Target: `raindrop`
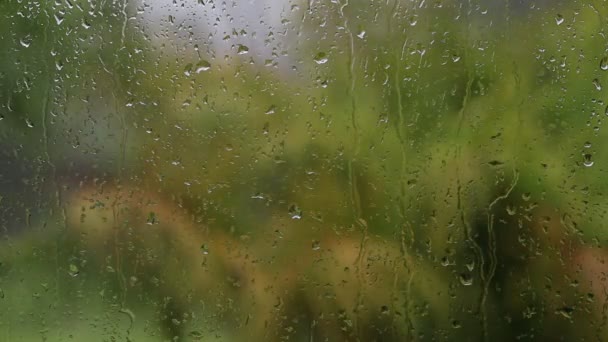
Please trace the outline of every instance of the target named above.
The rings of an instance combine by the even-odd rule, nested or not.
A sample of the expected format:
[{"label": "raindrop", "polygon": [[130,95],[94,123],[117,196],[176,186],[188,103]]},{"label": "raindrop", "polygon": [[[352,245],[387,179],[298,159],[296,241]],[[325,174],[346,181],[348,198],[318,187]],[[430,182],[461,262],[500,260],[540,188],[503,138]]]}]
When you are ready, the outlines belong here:
[{"label": "raindrop", "polygon": [[596,78],[595,80],[594,78],[592,82],[595,87],[598,91],[602,89],[602,87],[598,79]]},{"label": "raindrop", "polygon": [[79,268],[74,264],[70,264],[69,266],[68,273],[70,276],[75,277],[79,275]]},{"label": "raindrop", "polygon": [[157,217],[155,213],[154,212],[150,212],[146,221],[146,224],[151,225],[158,224],[159,222]]},{"label": "raindrop", "polygon": [[603,58],[602,58],[600,62],[600,69],[606,71],[608,71],[608,56],[607,56]]},{"label": "raindrop", "polygon": [[455,63],[459,61],[460,61],[461,57],[457,55],[452,55],[452,61]]},{"label": "raindrop", "polygon": [[192,72],[193,67],[192,63],[190,63],[186,65],[184,69],[184,75],[186,76],[190,76]]},{"label": "raindrop", "polygon": [[470,274],[462,273],[459,278],[462,285],[467,286],[471,286],[473,283],[473,279],[471,275]]},{"label": "raindrop", "polygon": [[511,204],[509,204],[506,206],[506,210],[508,214],[508,215],[513,216],[517,213],[517,210],[515,206]]},{"label": "raindrop", "polygon": [[28,128],[32,128],[34,127],[34,123],[28,118],[26,118],[25,121]]},{"label": "raindrop", "polygon": [[194,71],[198,74],[204,71],[208,71],[211,67],[211,65],[208,61],[204,60],[200,60],[196,65],[196,70]]},{"label": "raindrop", "polygon": [[28,34],[28,36],[26,36],[20,40],[20,43],[23,47],[28,48],[31,44],[31,38]]},{"label": "raindrop", "polygon": [[328,58],[326,54],[323,52],[319,52],[314,58],[315,63],[320,64],[318,65],[324,64],[328,62]]},{"label": "raindrop", "polygon": [[561,14],[557,14],[555,20],[557,25],[561,25],[564,21],[564,19],[562,15]]},{"label": "raindrop", "polygon": [[270,115],[275,113],[276,111],[276,107],[273,105],[271,105],[265,112],[266,115]]},{"label": "raindrop", "polygon": [[452,327],[455,329],[457,329],[461,328],[461,324],[460,321],[456,320],[453,320],[452,323]]},{"label": "raindrop", "polygon": [[320,241],[316,240],[315,239],[312,243],[312,248],[315,252],[316,251],[320,249]]},{"label": "raindrop", "polygon": [[61,25],[64,20],[64,18],[63,13],[56,13],[58,14],[54,14],[54,17],[57,25]]},{"label": "raindrop", "polygon": [[588,154],[584,154],[584,159],[583,163],[585,167],[590,167],[594,165],[594,161],[592,161],[592,155],[587,153]]},{"label": "raindrop", "polygon": [[291,218],[295,220],[296,219],[298,220],[302,218],[302,212],[300,208],[295,204],[293,204],[289,207],[288,212]]},{"label": "raindrop", "polygon": [[365,39],[364,38],[366,35],[366,31],[362,30],[357,34],[358,39],[359,38],[361,39]]},{"label": "raindrop", "polygon": [[572,314],[574,311],[575,310],[571,307],[563,307],[559,309],[556,312],[566,318],[572,318]]},{"label": "raindrop", "polygon": [[237,54],[241,55],[243,54],[247,54],[249,52],[249,48],[247,46],[240,44],[239,43],[237,50]]},{"label": "raindrop", "polygon": [[205,255],[208,255],[209,253],[209,248],[207,244],[202,244],[200,248],[201,252]]}]

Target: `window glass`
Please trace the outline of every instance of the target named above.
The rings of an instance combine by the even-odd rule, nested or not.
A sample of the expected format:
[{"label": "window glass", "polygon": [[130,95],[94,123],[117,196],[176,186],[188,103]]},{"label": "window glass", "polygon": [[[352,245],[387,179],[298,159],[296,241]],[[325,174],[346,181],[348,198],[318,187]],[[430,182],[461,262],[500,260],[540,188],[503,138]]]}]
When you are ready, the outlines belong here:
[{"label": "window glass", "polygon": [[604,1],[350,0],[54,0],[0,0],[0,315],[0,341],[419,341],[607,340],[607,231],[605,227],[608,155],[606,151],[608,102],[608,5]]}]

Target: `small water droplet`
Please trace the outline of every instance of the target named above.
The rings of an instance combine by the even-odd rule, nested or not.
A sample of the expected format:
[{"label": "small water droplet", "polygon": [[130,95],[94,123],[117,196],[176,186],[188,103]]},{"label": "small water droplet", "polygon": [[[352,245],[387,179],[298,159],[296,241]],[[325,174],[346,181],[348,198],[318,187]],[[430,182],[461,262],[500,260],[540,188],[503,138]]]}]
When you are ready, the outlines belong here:
[{"label": "small water droplet", "polygon": [[192,72],[193,66],[193,65],[194,64],[190,63],[186,65],[184,69],[184,75],[186,76],[190,76]]},{"label": "small water droplet", "polygon": [[595,87],[598,91],[602,89],[602,87],[598,79],[596,78],[595,80],[594,78],[592,82]]},{"label": "small water droplet", "polygon": [[54,17],[57,25],[61,25],[64,20],[64,16],[62,12],[54,14]]},{"label": "small water droplet", "polygon": [[460,56],[456,55],[452,55],[452,60],[454,63],[458,62],[461,58]]},{"label": "small water droplet", "polygon": [[26,118],[25,121],[28,128],[32,128],[34,127],[34,123],[28,118]]},{"label": "small water droplet", "polygon": [[159,223],[158,219],[155,213],[154,212],[150,212],[146,221],[146,224],[150,225],[154,225]]},{"label": "small water droplet", "polygon": [[200,248],[201,252],[205,255],[208,255],[209,253],[209,248],[207,244],[202,244]]},{"label": "small water droplet", "polygon": [[291,204],[288,210],[288,212],[291,218],[295,220],[296,219],[298,220],[302,218],[302,212],[300,208],[295,204]]},{"label": "small water droplet", "polygon": [[605,57],[601,59],[600,64],[600,69],[604,71],[608,71],[608,56],[605,56]]},{"label": "small water droplet", "polygon": [[409,22],[410,26],[416,26],[417,22],[418,19],[416,15],[414,15],[409,18]]},{"label": "small water droplet", "polygon": [[68,270],[68,274],[73,277],[75,277],[79,275],[79,268],[74,264],[70,264]]},{"label": "small water droplet", "polygon": [[473,279],[471,275],[466,273],[462,273],[459,278],[462,285],[467,286],[471,286],[473,283]]},{"label": "small water droplet", "polygon": [[386,305],[382,305],[381,308],[381,313],[384,314],[388,314],[389,312],[390,311],[388,306]]},{"label": "small water droplet", "polygon": [[592,161],[592,155],[588,153],[587,153],[585,154],[584,155],[584,159],[583,163],[585,167],[590,167],[594,165],[594,161]]},{"label": "small water droplet", "polygon": [[506,209],[508,215],[513,216],[517,213],[517,208],[512,204],[507,204]]},{"label": "small water droplet", "polygon": [[20,38],[20,43],[23,47],[27,48],[30,47],[32,41],[30,35],[26,36],[21,39]]},{"label": "small water droplet", "polygon": [[362,30],[358,33],[357,32],[357,37],[361,39],[364,39],[366,35],[366,31]]},{"label": "small water droplet", "polygon": [[566,307],[568,306],[558,309],[556,313],[560,314],[561,315],[566,318],[572,318],[572,313],[573,315],[574,309],[571,307]]},{"label": "small water droplet", "polygon": [[249,52],[249,48],[247,46],[240,44],[239,43],[237,50],[237,54],[241,55],[246,54]]},{"label": "small water droplet", "polygon": [[315,252],[316,251],[320,249],[320,241],[316,240],[315,239],[312,243],[312,248]]},{"label": "small water droplet", "polygon": [[456,320],[453,320],[452,323],[452,327],[455,329],[457,329],[461,328],[461,324],[460,321]]},{"label": "small water droplet", "polygon": [[314,58],[314,62],[319,65],[324,64],[328,62],[328,58],[325,52],[319,52]]},{"label": "small water droplet", "polygon": [[275,113],[276,109],[277,108],[273,105],[271,105],[265,112],[266,115],[270,115]]},{"label": "small water droplet", "polygon": [[557,25],[561,25],[564,21],[564,19],[562,15],[561,14],[557,14],[555,20]]}]

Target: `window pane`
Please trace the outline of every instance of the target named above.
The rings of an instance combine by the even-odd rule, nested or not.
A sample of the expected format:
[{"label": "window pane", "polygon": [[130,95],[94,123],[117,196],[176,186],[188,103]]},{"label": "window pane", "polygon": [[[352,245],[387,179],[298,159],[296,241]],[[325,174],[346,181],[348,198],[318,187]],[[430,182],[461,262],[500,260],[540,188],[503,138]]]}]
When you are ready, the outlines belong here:
[{"label": "window pane", "polygon": [[607,4],[603,1],[345,0],[175,0],[65,1],[0,0],[0,215],[0,341],[224,341],[606,340],[607,289],[606,174],[608,155],[601,146],[608,137],[603,122],[608,114]]}]

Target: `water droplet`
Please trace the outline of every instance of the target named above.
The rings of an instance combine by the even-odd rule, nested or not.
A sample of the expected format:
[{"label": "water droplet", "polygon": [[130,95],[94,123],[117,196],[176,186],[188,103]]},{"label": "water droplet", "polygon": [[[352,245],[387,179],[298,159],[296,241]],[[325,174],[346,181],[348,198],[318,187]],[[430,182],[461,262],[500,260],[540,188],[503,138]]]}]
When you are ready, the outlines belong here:
[{"label": "water droplet", "polygon": [[452,323],[452,327],[455,329],[457,329],[461,328],[461,324],[460,321],[456,320],[453,320]]},{"label": "water droplet", "polygon": [[312,248],[315,252],[316,251],[320,249],[320,241],[316,240],[313,240],[312,244]]},{"label": "water droplet", "polygon": [[508,215],[513,216],[517,213],[517,208],[512,204],[507,204],[506,209]]},{"label": "water droplet", "polygon": [[62,12],[54,14],[54,17],[57,25],[61,25],[64,20],[64,16]]},{"label": "water droplet", "polygon": [[557,14],[555,20],[557,25],[561,25],[564,21],[564,19],[562,15],[561,14]]},{"label": "water droplet", "polygon": [[209,253],[209,248],[207,244],[202,244],[200,248],[201,252],[205,255],[208,255]]},{"label": "water droplet", "polygon": [[590,167],[594,165],[594,161],[592,161],[592,155],[588,153],[586,154],[584,154],[584,159],[583,163],[585,167]]},{"label": "water droplet", "polygon": [[146,221],[146,224],[151,225],[158,224],[159,222],[157,217],[155,213],[154,212],[150,212]]},{"label": "water droplet", "polygon": [[458,62],[461,58],[460,56],[456,55],[452,55],[452,60],[454,63]]},{"label": "water droplet", "polygon": [[602,87],[598,79],[596,78],[595,80],[594,78],[592,82],[595,87],[598,91],[602,89]]},{"label": "water droplet", "polygon": [[473,283],[473,279],[471,275],[470,274],[462,273],[459,278],[462,285],[467,286],[471,286]]},{"label": "water droplet", "polygon": [[239,43],[237,50],[237,54],[241,55],[243,54],[247,54],[249,52],[249,48],[247,46],[240,44]]},{"label": "water droplet", "polygon": [[605,57],[601,59],[600,64],[600,69],[604,71],[608,71],[608,56],[605,56]]},{"label": "water droplet", "polygon": [[411,26],[416,26],[418,19],[416,15],[414,15],[409,18],[410,27]]},{"label": "water droplet", "polygon": [[20,38],[20,43],[23,47],[28,48],[31,44],[32,41],[30,36],[28,35],[21,39]]},{"label": "water droplet", "polygon": [[381,313],[384,314],[388,314],[389,312],[390,311],[388,306],[384,305],[382,306],[381,307]]},{"label": "water droplet", "polygon": [[561,315],[566,318],[572,318],[572,313],[573,315],[574,309],[571,307],[563,307],[559,309],[555,312]]},{"label": "water droplet", "polygon": [[358,38],[363,39],[364,39],[366,35],[366,31],[362,30],[357,34],[357,36]]},{"label": "water droplet", "polygon": [[32,128],[34,127],[34,123],[28,118],[26,118],[25,121],[28,128]]},{"label": "water droplet", "polygon": [[186,76],[190,76],[192,72],[193,66],[193,65],[194,64],[190,63],[186,65],[184,69],[184,75]]},{"label": "water droplet", "polygon": [[320,65],[328,62],[328,59],[327,55],[323,52],[319,52],[314,58],[314,62]]},{"label": "water droplet", "polygon": [[68,270],[68,274],[73,277],[75,277],[79,275],[79,268],[74,264],[70,264]]},{"label": "water droplet", "polygon": [[302,212],[300,208],[295,204],[293,204],[289,207],[288,212],[289,214],[292,219],[298,219],[298,220],[302,218]]},{"label": "water droplet", "polygon": [[266,115],[270,115],[275,113],[276,109],[277,108],[273,105],[271,105],[265,112]]},{"label": "water droplet", "polygon": [[201,72],[210,70],[211,66],[211,65],[208,61],[204,60],[200,60],[196,65],[196,70],[195,70],[197,74],[201,73]]}]

